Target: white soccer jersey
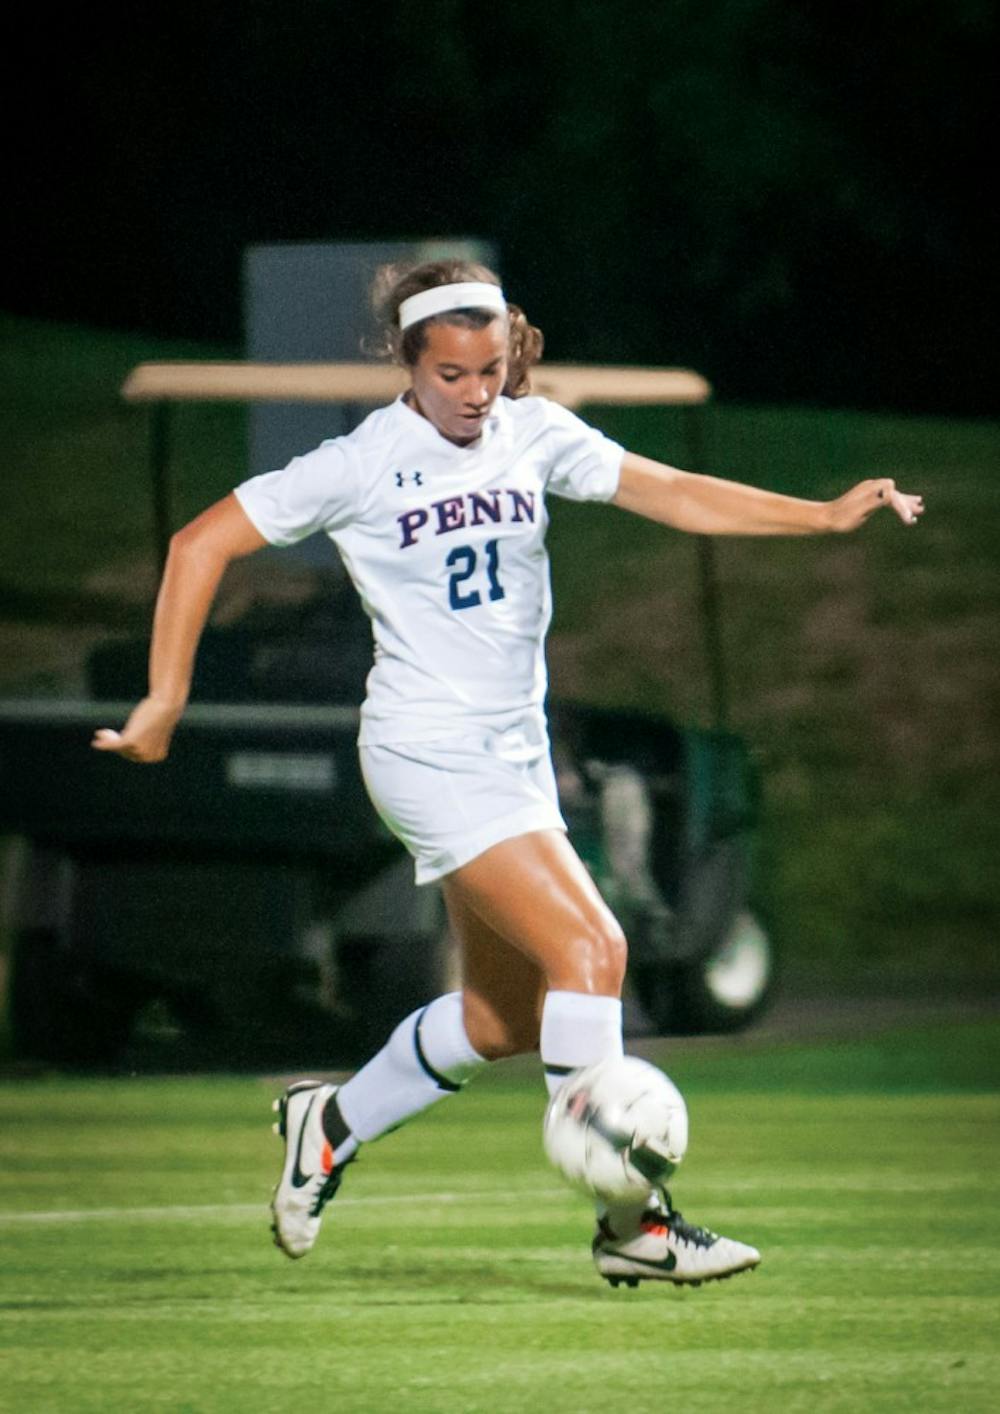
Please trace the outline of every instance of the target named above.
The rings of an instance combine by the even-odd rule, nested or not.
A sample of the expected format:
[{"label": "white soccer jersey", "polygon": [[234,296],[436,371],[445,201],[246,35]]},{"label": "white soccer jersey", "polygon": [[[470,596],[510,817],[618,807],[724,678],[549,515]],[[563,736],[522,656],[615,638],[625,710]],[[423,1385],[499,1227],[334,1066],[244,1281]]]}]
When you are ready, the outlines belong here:
[{"label": "white soccer jersey", "polygon": [[609,500],[617,489],[623,449],[562,407],[539,397],[499,398],[475,443],[461,448],[441,436],[434,426],[401,399],[373,413],[349,435],[333,439],[282,469],[244,481],[234,493],[256,528],[273,545],[288,545],[316,531],[325,531],[336,544],[373,624],[376,658],[368,679],[359,740],[365,746],[448,739],[482,727],[504,730],[542,711],[547,684],[543,643],[552,612],[546,544],[546,492],[577,500]]}]

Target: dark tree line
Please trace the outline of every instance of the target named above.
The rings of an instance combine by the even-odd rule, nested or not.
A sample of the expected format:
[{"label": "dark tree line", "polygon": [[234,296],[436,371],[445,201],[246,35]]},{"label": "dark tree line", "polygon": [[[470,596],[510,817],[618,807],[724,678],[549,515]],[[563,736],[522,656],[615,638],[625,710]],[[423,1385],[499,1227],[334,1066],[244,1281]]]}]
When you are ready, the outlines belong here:
[{"label": "dark tree line", "polygon": [[0,305],[16,312],[231,341],[240,338],[239,257],[248,242],[472,233],[497,241],[508,286],[546,330],[551,353],[566,358],[688,363],[706,371],[726,396],[977,413],[996,411],[990,352],[997,280],[991,228],[988,138],[995,99],[996,7],[992,0],[802,0],[508,1],[488,9],[459,0],[221,0],[197,6],[180,1],[168,8],[96,4],[67,18],[35,8],[33,31],[12,58],[9,131],[20,135],[5,185],[6,256],[0,271]]}]

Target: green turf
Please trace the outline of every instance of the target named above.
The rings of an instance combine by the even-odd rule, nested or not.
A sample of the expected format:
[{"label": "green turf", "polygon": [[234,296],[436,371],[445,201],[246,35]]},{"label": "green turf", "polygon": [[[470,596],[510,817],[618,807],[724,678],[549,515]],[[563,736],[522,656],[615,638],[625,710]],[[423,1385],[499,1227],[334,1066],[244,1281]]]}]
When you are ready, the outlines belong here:
[{"label": "green turf", "polygon": [[609,1289],[590,1270],[588,1204],[564,1191],[539,1154],[540,1081],[526,1061],[495,1070],[471,1091],[368,1150],[350,1176],[311,1258],[293,1266],[269,1246],[265,1210],[279,1149],[263,1122],[273,1087],[257,1079],[41,1079],[0,1085],[3,1313],[0,1407],[14,1411],[284,1411],[304,1409],[522,1413],[533,1406],[560,1414],[615,1410],[984,1410],[996,1406],[998,1281],[996,1027],[966,1023],[823,1047],[679,1046],[659,1054],[688,1093],[694,1141],[674,1194],[689,1216],[756,1242],[766,1255],[758,1272],[696,1291]]}]

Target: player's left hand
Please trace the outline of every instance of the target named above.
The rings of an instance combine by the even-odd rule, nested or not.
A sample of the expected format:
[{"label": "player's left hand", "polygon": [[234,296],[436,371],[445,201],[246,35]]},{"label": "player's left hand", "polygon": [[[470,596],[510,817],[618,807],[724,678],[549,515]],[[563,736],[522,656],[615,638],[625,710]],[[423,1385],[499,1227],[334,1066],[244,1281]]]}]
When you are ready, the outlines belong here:
[{"label": "player's left hand", "polygon": [[116,754],[127,760],[138,763],[153,763],[165,760],[168,754],[172,737],[183,710],[183,704],[164,703],[148,695],[135,707],[121,731],[110,728],[100,728],[95,731],[90,745],[97,750]]},{"label": "player's left hand", "polygon": [[858,529],[877,510],[891,508],[906,525],[913,525],[924,512],[924,504],[921,496],[899,491],[891,477],[865,480],[835,500],[827,503],[831,531],[845,533]]}]

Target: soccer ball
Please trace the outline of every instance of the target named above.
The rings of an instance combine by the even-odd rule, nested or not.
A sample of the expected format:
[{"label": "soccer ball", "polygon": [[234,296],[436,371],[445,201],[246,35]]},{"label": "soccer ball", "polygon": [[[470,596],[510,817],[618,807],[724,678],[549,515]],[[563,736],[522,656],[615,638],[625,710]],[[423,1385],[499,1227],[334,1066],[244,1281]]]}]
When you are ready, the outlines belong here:
[{"label": "soccer ball", "polygon": [[669,1178],[684,1157],[688,1141],[688,1118],[684,1098],[670,1079],[658,1068],[634,1056],[613,1056],[573,1073],[550,1100],[545,1116],[543,1136],[545,1150],[551,1162],[573,1186],[593,1196],[605,1199],[640,1198]]}]

